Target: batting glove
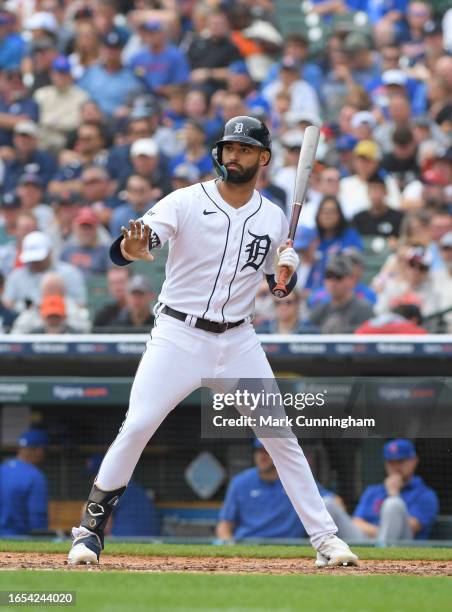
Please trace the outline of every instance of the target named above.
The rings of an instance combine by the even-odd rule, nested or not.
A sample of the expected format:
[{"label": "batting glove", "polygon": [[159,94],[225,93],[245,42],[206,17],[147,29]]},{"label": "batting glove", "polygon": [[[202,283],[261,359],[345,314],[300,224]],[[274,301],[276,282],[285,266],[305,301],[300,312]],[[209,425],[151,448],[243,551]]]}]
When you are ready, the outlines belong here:
[{"label": "batting glove", "polygon": [[277,251],[277,255],[275,265],[275,272],[278,276],[280,266],[287,266],[290,271],[290,275],[292,275],[299,265],[300,261],[299,257],[295,250],[291,247],[279,247]]}]

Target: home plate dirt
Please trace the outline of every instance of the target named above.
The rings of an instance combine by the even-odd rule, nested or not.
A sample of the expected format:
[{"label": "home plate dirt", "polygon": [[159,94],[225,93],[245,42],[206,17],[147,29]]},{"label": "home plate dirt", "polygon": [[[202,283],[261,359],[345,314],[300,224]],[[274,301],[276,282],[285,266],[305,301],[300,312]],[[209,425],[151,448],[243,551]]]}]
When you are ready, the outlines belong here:
[{"label": "home plate dirt", "polygon": [[209,557],[190,557],[170,556],[158,557],[103,554],[101,564],[89,566],[68,566],[65,554],[9,552],[11,553],[0,553],[0,570],[28,570],[103,571],[166,572],[188,572],[234,574],[321,574],[326,572],[333,574],[378,575],[452,576],[452,561],[402,560],[362,560],[359,567],[316,569],[313,558],[287,559],[266,558],[262,559]]}]

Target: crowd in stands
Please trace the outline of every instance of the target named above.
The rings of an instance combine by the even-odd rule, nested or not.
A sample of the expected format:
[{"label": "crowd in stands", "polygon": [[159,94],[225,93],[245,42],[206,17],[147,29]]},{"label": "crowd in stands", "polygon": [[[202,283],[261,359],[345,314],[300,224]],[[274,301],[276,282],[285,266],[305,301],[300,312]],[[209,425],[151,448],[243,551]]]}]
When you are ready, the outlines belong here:
[{"label": "crowd in stands", "polygon": [[[121,226],[138,217],[172,190],[216,177],[210,151],[226,120],[245,113],[264,119],[273,138],[272,163],[259,176],[258,189],[290,215],[296,167],[305,128],[312,123],[321,127],[321,138],[311,183],[294,245],[302,260],[296,291],[277,304],[263,287],[256,301],[255,326],[262,333],[422,333],[452,330],[452,10],[445,1],[395,0],[313,0],[302,18],[320,27],[288,29],[281,16],[282,3],[271,0],[35,0],[8,0],[0,4],[0,333],[79,333],[112,330],[142,331],[154,322],[151,308],[160,290],[161,279],[154,278],[152,265],[125,271],[113,267],[108,256],[109,244],[119,235]],[[96,279],[103,279],[106,301],[94,309],[92,301]],[[325,33],[324,44],[316,44],[316,30]]]}]

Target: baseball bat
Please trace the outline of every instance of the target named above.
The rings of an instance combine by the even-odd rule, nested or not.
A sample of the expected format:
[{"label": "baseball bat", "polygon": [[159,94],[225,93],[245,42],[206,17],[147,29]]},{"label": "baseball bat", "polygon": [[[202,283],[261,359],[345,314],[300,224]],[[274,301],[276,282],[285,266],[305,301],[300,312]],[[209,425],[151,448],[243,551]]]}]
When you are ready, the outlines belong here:
[{"label": "baseball bat", "polygon": [[[314,165],[316,152],[320,136],[320,129],[316,126],[310,125],[305,130],[297,168],[293,203],[288,236],[287,246],[292,247],[298,223],[299,218],[308,187],[309,183],[309,179]],[[288,293],[286,286],[291,272],[287,266],[281,266],[276,285],[273,290],[273,295],[279,298],[285,297]]]}]

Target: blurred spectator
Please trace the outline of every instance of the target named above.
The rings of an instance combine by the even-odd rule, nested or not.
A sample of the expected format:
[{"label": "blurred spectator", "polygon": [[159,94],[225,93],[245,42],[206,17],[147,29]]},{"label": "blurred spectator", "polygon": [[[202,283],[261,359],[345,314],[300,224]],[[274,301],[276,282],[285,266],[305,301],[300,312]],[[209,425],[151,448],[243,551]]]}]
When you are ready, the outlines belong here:
[{"label": "blurred spectator", "polygon": [[56,153],[65,146],[67,137],[70,132],[78,127],[81,120],[81,107],[88,97],[84,91],[74,84],[68,59],[64,56],[59,56],[52,63],[50,75],[52,84],[41,88],[35,92],[34,97],[39,106],[39,141],[41,146]]},{"label": "blurred spectator", "polygon": [[37,304],[41,302],[41,281],[45,272],[52,271],[58,272],[65,280],[68,296],[72,297],[79,305],[84,305],[87,301],[86,287],[82,273],[72,265],[55,260],[52,256],[52,245],[49,237],[42,232],[34,231],[27,235],[23,241],[20,261],[25,265],[12,271],[6,279],[4,301],[6,306],[21,311],[31,304]]},{"label": "blurred spectator", "polygon": [[55,256],[58,257],[63,247],[71,241],[72,237],[72,228],[73,220],[79,210],[80,197],[78,193],[67,191],[60,194],[56,193],[49,194],[49,203],[52,208],[54,215],[52,224],[46,228],[46,232],[51,239]]},{"label": "blurred spectator", "polygon": [[[396,91],[388,100],[387,115],[387,119],[380,124],[374,131],[374,138],[385,154],[390,152],[392,147],[392,136],[396,128],[406,127],[409,126],[411,115],[411,108],[410,103],[405,93]],[[387,87],[400,88],[404,87],[406,80],[406,76],[400,71],[388,71],[390,75],[386,76],[386,80],[393,80],[388,84],[387,82]]]},{"label": "blurred spectator", "polygon": [[81,270],[85,275],[98,274],[105,274],[110,266],[109,251],[109,247],[104,244],[99,244],[97,231],[98,219],[95,213],[88,207],[82,207],[78,212],[73,222],[73,227],[75,243],[67,246],[63,249],[60,255],[61,260],[71,264]]},{"label": "blurred spectator", "polygon": [[268,198],[282,209],[285,214],[286,212],[286,192],[272,181],[270,177],[270,171],[268,166],[265,166],[260,169],[256,185],[256,188],[263,196]]},{"label": "blurred spectator", "polygon": [[274,300],[274,309],[275,313],[274,318],[262,321],[260,324],[256,325],[256,329],[257,333],[270,334],[294,334],[309,333],[310,329],[308,325],[302,321],[302,305],[301,294],[295,289],[285,298]]},{"label": "blurred spectator", "polygon": [[15,126],[20,122],[25,120],[38,121],[39,109],[37,104],[29,94],[23,80],[22,73],[19,66],[16,65],[0,70],[0,146],[12,146],[13,142],[13,131]]},{"label": "blurred spectator", "polygon": [[210,95],[217,89],[224,87],[227,75],[228,66],[241,58],[239,52],[230,39],[231,31],[228,16],[224,11],[218,9],[210,12],[207,18],[206,31],[197,32],[187,50],[187,56],[191,69],[189,82],[203,85]]},{"label": "blurred spectator", "polygon": [[53,61],[58,57],[59,52],[53,37],[46,35],[32,41],[30,49],[31,55],[24,60],[23,66],[27,83],[31,85],[30,92],[32,95],[41,87],[47,86],[51,84],[50,74]]},{"label": "blurred spectator", "polygon": [[[115,507],[111,516],[110,523],[106,530],[106,534],[116,537],[123,537],[134,536],[132,537],[158,535],[160,532],[160,527],[157,512],[152,499],[147,493],[143,487],[132,478],[128,483],[126,489],[119,502]],[[102,455],[93,455],[86,460],[86,470],[89,475],[93,477],[97,475],[102,461]]]},{"label": "blurred spectator", "polygon": [[[335,167],[322,167],[319,174],[316,173],[314,167],[311,184],[311,188],[308,192],[307,199],[303,206],[301,214],[301,221],[304,226],[315,227],[315,220],[320,203],[325,197],[330,196],[336,197],[339,187],[341,175],[339,169]],[[314,189],[313,182],[318,175],[318,180]]]},{"label": "blurred spectator", "polygon": [[0,272],[6,277],[13,269],[22,267],[23,265],[20,256],[24,239],[26,235],[37,230],[38,228],[36,217],[30,212],[22,212],[19,207],[19,212],[14,229],[14,240],[0,246]]},{"label": "blurred spectator", "polygon": [[422,327],[423,318],[420,309],[416,304],[406,303],[400,303],[393,307],[390,312],[382,314],[365,322],[355,330],[355,334],[412,334],[419,335],[426,334],[427,330]]},{"label": "blurred spectator", "polygon": [[131,333],[135,327],[139,330],[143,328],[147,329],[154,324],[154,316],[151,312],[150,307],[152,300],[155,296],[146,278],[140,275],[135,275],[128,281],[126,297],[126,306],[120,310],[116,317],[111,320],[110,324],[112,327],[125,328]]},{"label": "blurred spectator", "polygon": [[299,226],[296,232],[293,246],[299,255],[302,263],[297,271],[297,285],[303,297],[309,296],[310,292],[322,286],[323,282],[322,257],[318,251],[319,237],[316,229],[305,226],[303,221]]},{"label": "blurred spectator", "polygon": [[31,213],[36,218],[39,231],[46,231],[49,226],[53,221],[54,215],[51,207],[44,203],[44,186],[41,178],[36,174],[27,173],[21,176],[18,182],[16,192],[21,204],[22,211]]},{"label": "blurred spectator", "polygon": [[114,209],[110,222],[110,232],[113,237],[117,237],[121,232],[121,227],[124,226],[128,227],[129,221],[140,217],[156,202],[153,198],[153,188],[149,178],[135,174],[128,178],[125,195],[126,202],[122,205]]},{"label": "blurred spectator", "polygon": [[87,68],[78,83],[79,87],[86,91],[90,98],[94,100],[105,114],[112,115],[122,106],[124,106],[131,93],[136,93],[142,89],[140,82],[129,68],[123,66],[121,58],[122,50],[126,42],[119,32],[111,31],[103,37],[100,55],[100,62],[93,64]]},{"label": "blurred spectator", "polygon": [[281,139],[281,143],[283,147],[283,167],[273,171],[272,178],[274,184],[285,191],[286,195],[285,210],[286,216],[290,216],[294,188],[298,163],[303,137],[303,133],[299,129],[285,133]]},{"label": "blurred spectator", "polygon": [[[64,281],[61,275],[56,272],[46,272],[42,278],[40,287],[41,293],[41,302],[49,296],[53,297],[60,296],[64,302],[66,314],[66,322],[69,328],[79,333],[87,333],[90,329],[89,314],[87,308],[81,306],[72,298],[67,295],[67,289]],[[14,322],[12,333],[17,334],[24,334],[33,333],[35,329],[42,325],[40,303],[35,303],[30,305],[27,309],[22,311]]]},{"label": "blurred spectator", "polygon": [[0,334],[7,333],[10,329],[13,323],[17,316],[16,312],[8,308],[4,305],[2,301],[2,297],[4,289],[4,275],[0,271]]},{"label": "blurred spectator", "polygon": [[127,304],[126,300],[127,288],[130,276],[130,271],[129,267],[115,267],[108,268],[107,277],[107,284],[109,296],[114,300],[102,307],[95,313],[93,327],[108,327],[117,316],[122,309],[126,308]]},{"label": "blurred spectator", "polygon": [[175,46],[169,43],[164,24],[160,21],[153,20],[142,23],[139,31],[145,47],[130,59],[130,66],[134,73],[142,79],[148,90],[159,96],[168,95],[172,86],[189,82],[189,68],[187,60],[183,52]]},{"label": "blurred spectator", "polygon": [[[439,310],[444,310],[452,308],[452,231],[449,231],[447,234],[443,235],[439,241],[440,249],[444,267],[433,272],[433,283],[436,291],[440,293],[441,299]],[[447,324],[448,332],[452,333],[452,312],[449,312],[445,317]]]},{"label": "blurred spectator", "polygon": [[267,100],[268,104],[273,105],[276,96],[281,90],[285,90],[289,92],[291,97],[291,102],[289,110],[295,112],[301,111],[311,113],[317,116],[321,113],[317,94],[313,87],[300,78],[300,66],[291,57],[287,57],[282,60],[277,78],[262,89],[262,96]]},{"label": "blurred spectator", "polygon": [[[108,224],[113,209],[121,204],[122,200],[113,195],[115,185],[105,167],[93,165],[84,168],[80,177],[81,189],[81,200],[85,206],[91,207],[101,223]],[[101,239],[102,243],[109,243],[110,237],[105,228],[100,227],[102,234]]]},{"label": "blurred spectator", "polygon": [[40,307],[40,312],[41,320],[39,325],[29,332],[33,334],[55,334],[76,333],[76,330],[70,327],[67,323],[67,316],[66,307],[64,299],[61,295],[48,295],[43,298]]},{"label": "blurred spectator", "polygon": [[432,9],[429,3],[418,0],[411,0],[409,3],[406,17],[408,29],[402,40],[402,45],[401,49],[404,56],[413,64],[424,59],[426,48],[424,37],[425,37],[425,26],[432,17]]},{"label": "blurred spectator", "polygon": [[402,298],[416,304],[420,307],[423,316],[430,315],[441,309],[442,299],[442,288],[435,286],[431,270],[431,255],[422,247],[409,247],[403,254],[400,262],[399,273],[397,277],[387,279],[383,289],[379,292],[375,312],[379,314],[389,311],[395,302]]},{"label": "blurred spectator", "polygon": [[[363,140],[356,145],[353,151],[354,155],[353,159],[355,174],[341,179],[339,193],[339,200],[343,204],[345,217],[349,219],[362,210],[368,209],[370,205],[368,190],[368,179],[378,171],[380,158],[380,153],[377,144],[373,141],[367,140]],[[398,209],[400,206],[400,192],[394,179],[389,175],[385,177],[385,181],[387,188],[387,203],[394,208]]]},{"label": "blurred spectator", "polygon": [[32,429],[23,433],[19,438],[17,454],[15,458],[4,461],[0,467],[0,535],[4,537],[22,535],[31,535],[35,532],[47,530],[48,526],[48,496],[47,479],[41,470],[37,467],[43,460],[45,456],[45,450],[49,443],[49,438],[44,430]]},{"label": "blurred spectator", "polygon": [[[354,293],[358,298],[366,300],[373,305],[376,303],[377,297],[375,291],[362,282],[362,280],[364,273],[364,260],[363,253],[354,247],[347,247],[340,252],[340,257],[347,257],[352,267],[352,274],[355,280]],[[331,300],[331,295],[323,286],[310,294],[308,301],[309,309],[321,303],[326,303]]]},{"label": "blurred spectator", "polygon": [[227,76],[227,91],[240,95],[250,113],[260,115],[264,114],[269,115],[271,108],[265,97],[258,92],[248,70],[246,62],[241,59],[229,65]]},{"label": "blurred spectator", "polygon": [[332,255],[338,253],[347,247],[355,247],[360,250],[363,250],[362,240],[357,230],[348,223],[343,214],[342,209],[336,197],[332,196],[325,196],[320,203],[316,217],[316,227],[319,239],[319,243],[317,249],[321,256],[320,265],[323,272],[328,258]]},{"label": "blurred spectator", "polygon": [[93,23],[88,21],[75,22],[75,27],[73,47],[73,51],[68,57],[71,67],[71,73],[74,79],[78,81],[84,74],[87,69],[98,61],[99,55],[99,36]]},{"label": "blurred spectator", "polygon": [[8,11],[4,5],[0,11],[0,70],[8,70],[16,67],[20,63],[25,50],[26,43],[19,32],[15,31],[16,17],[14,13],[9,10]]},{"label": "blurred spectator", "polygon": [[324,333],[350,333],[361,324],[372,316],[372,306],[367,300],[357,297],[354,292],[356,283],[351,262],[348,257],[339,254],[331,257],[327,264],[325,278],[325,287],[330,297],[329,301],[314,308],[310,316],[310,322]]},{"label": "blurred spectator", "polygon": [[213,164],[211,152],[206,148],[206,133],[201,123],[192,119],[188,119],[185,123],[184,127],[181,132],[181,137],[184,144],[184,151],[171,160],[170,171],[174,169],[179,164],[187,162],[196,165],[202,177],[209,174],[213,171]]},{"label": "blurred spectator", "polygon": [[158,146],[153,138],[148,138],[136,140],[130,148],[131,170],[126,179],[128,179],[132,173],[151,180],[153,188],[153,195],[157,200],[169,192],[169,173],[166,165],[166,161],[159,152]]},{"label": "blurred spectator", "polygon": [[400,232],[400,227],[404,214],[397,210],[391,208],[386,204],[387,190],[386,184],[380,173],[370,176],[367,182],[368,186],[368,195],[370,203],[370,208],[357,213],[353,218],[353,224],[359,232],[361,236],[382,236],[386,238],[391,236],[398,237]]},{"label": "blurred spectator", "polygon": [[439,510],[438,495],[415,473],[419,460],[412,442],[405,439],[396,439],[385,443],[383,450],[383,455],[386,477],[383,483],[368,486],[363,493],[354,512],[352,518],[342,509],[326,500],[327,507],[338,527],[338,536],[349,540],[376,540],[381,545],[391,544],[400,540],[423,539],[428,538]]},{"label": "blurred spectator", "polygon": [[102,126],[97,123],[81,123],[78,129],[74,150],[64,151],[60,156],[60,165],[57,171],[49,185],[49,191],[56,193],[60,193],[70,191],[80,191],[81,187],[80,178],[85,168],[93,165],[106,166],[107,156],[105,148],[105,137]]},{"label": "blurred spectator", "polygon": [[11,191],[15,189],[21,176],[25,173],[32,173],[39,176],[45,188],[56,172],[57,166],[55,158],[50,154],[42,150],[38,149],[38,126],[32,121],[28,120],[24,120],[17,123],[14,128],[13,143],[14,149],[13,158],[7,161],[5,167],[5,173],[3,187],[4,192]]},{"label": "blurred spectator", "polygon": [[381,162],[382,167],[396,179],[399,189],[403,190],[408,183],[416,179],[419,173],[419,169],[417,161],[417,147],[412,130],[407,126],[402,126],[395,129],[392,135],[392,141],[393,147],[391,152],[385,154]]},{"label": "blurred spectator", "polygon": [[[253,459],[255,466],[243,471],[235,476],[229,484],[220,514],[216,532],[217,538],[223,542],[238,541],[248,538],[298,538],[307,537],[304,528],[289,499],[278,476],[276,469],[270,456],[260,441],[256,439],[253,443]],[[332,503],[341,503],[340,499],[317,482],[321,496],[325,498],[331,498]]]},{"label": "blurred spectator", "polygon": [[193,164],[189,163],[182,163],[177,165],[174,169],[172,173],[172,178],[171,185],[174,190],[180,189],[194,184],[199,182],[201,174],[197,166]]},{"label": "blurred spectator", "polygon": [[21,202],[14,192],[9,192],[0,197],[0,246],[15,241],[15,234],[18,218],[21,213]]}]

